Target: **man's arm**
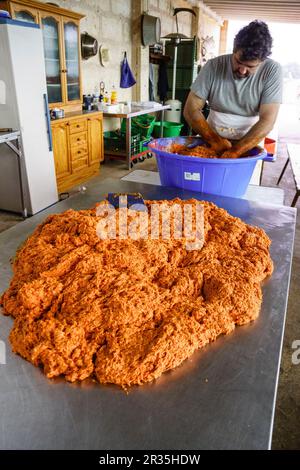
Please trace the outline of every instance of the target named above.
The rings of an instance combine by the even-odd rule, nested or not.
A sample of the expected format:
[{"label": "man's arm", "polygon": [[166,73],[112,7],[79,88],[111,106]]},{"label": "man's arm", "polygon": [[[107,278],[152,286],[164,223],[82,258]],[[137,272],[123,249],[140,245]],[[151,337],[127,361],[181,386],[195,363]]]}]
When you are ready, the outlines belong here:
[{"label": "man's arm", "polygon": [[217,153],[221,153],[226,150],[231,148],[231,144],[228,140],[221,137],[210,127],[205,118],[201,110],[202,110],[205,104],[205,100],[199,97],[191,91],[188,97],[185,105],[183,114],[185,119],[195,132],[199,133],[203,138]]},{"label": "man's arm", "polygon": [[222,155],[223,158],[237,158],[249,150],[258,145],[260,141],[264,139],[267,135],[273,128],[277,117],[280,105],[281,104],[264,104],[260,106],[259,115],[259,120],[250,130],[245,136],[232,146],[230,150],[224,152]]}]

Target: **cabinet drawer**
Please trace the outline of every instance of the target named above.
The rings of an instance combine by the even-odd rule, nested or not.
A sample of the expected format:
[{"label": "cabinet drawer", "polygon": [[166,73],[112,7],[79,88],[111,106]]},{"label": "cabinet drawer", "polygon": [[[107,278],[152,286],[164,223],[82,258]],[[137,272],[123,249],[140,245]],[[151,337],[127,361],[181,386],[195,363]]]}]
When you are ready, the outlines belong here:
[{"label": "cabinet drawer", "polygon": [[77,147],[87,144],[87,133],[85,132],[79,132],[81,133],[77,133],[70,136],[70,146],[73,147]]},{"label": "cabinet drawer", "polygon": [[78,172],[87,167],[88,165],[88,156],[86,155],[85,157],[78,159],[77,159],[74,161],[72,161],[72,172]]},{"label": "cabinet drawer", "polygon": [[87,129],[87,121],[86,119],[84,120],[76,121],[72,122],[72,120],[69,125],[69,130],[70,134],[73,134],[88,130]]},{"label": "cabinet drawer", "polygon": [[86,144],[76,147],[71,148],[71,159],[72,161],[83,157],[88,154],[88,147],[87,142]]}]

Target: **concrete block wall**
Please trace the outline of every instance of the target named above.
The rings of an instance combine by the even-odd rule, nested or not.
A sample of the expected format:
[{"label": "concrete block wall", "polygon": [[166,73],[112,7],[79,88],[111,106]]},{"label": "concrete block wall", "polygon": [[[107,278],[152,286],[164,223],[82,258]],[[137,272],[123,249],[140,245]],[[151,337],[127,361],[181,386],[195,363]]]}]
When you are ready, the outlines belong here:
[{"label": "concrete block wall", "polygon": [[200,25],[200,38],[213,37],[214,41],[214,46],[210,51],[208,55],[208,59],[219,55],[220,34],[221,28],[216,22],[215,20],[204,14],[203,14],[201,18]]},{"label": "concrete block wall", "polygon": [[[145,2],[146,6],[146,13],[154,16],[158,16],[161,20],[161,35],[162,37],[170,33],[176,33],[176,23],[175,16],[173,16],[174,8],[191,8],[191,5],[187,1],[181,0],[149,0]],[[186,12],[182,12],[177,15],[178,17],[178,28],[179,32],[186,35],[190,37],[192,33],[192,14]]]}]

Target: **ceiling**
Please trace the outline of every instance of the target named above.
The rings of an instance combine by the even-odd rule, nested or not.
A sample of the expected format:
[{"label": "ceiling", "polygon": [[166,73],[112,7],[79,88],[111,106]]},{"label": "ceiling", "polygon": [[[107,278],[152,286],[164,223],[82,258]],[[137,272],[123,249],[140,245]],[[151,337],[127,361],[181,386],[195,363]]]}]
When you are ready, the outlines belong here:
[{"label": "ceiling", "polygon": [[300,23],[300,0],[255,0],[249,1],[227,0],[203,0],[203,3],[208,6],[220,16],[224,19],[239,19],[244,20],[259,19],[271,22],[274,21],[284,23],[290,22],[295,23]]}]

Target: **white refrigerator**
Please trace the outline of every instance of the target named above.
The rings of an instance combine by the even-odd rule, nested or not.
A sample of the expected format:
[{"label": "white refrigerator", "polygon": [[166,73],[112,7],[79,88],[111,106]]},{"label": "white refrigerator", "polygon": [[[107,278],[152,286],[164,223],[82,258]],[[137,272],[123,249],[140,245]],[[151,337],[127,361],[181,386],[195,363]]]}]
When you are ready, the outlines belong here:
[{"label": "white refrigerator", "polygon": [[[17,157],[6,144],[0,144],[0,209],[17,212],[22,212],[22,200],[28,214],[32,215],[57,202],[58,199],[49,112],[48,107],[42,33],[38,25],[4,18],[0,18],[0,129],[9,128],[20,132],[21,152],[20,162],[21,166],[22,185],[19,180]],[[21,187],[24,195],[21,199]]]}]

